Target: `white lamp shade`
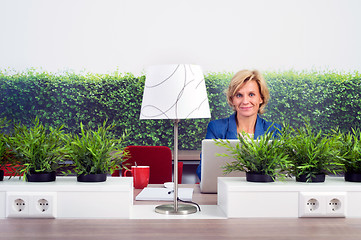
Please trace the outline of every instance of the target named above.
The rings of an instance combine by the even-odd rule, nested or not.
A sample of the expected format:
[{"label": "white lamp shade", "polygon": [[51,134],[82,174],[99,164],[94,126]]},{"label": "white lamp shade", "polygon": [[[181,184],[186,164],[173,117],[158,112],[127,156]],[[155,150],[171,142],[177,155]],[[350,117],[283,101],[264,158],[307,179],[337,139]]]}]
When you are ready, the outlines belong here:
[{"label": "white lamp shade", "polygon": [[140,119],[177,119],[200,118],[211,118],[210,114],[209,105],[204,77],[200,66],[196,65],[182,64],[174,64],[170,65],[157,65],[149,67],[146,72],[146,77],[141,110]]}]

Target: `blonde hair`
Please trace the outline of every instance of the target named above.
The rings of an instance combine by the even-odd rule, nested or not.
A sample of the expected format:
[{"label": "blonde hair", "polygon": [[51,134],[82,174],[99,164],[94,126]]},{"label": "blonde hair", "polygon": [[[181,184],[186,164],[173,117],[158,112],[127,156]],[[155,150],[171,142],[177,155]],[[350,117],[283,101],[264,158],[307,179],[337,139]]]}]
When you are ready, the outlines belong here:
[{"label": "blonde hair", "polygon": [[263,114],[265,110],[265,108],[270,98],[269,92],[266,81],[265,80],[259,71],[255,70],[252,71],[248,70],[241,70],[234,75],[231,80],[228,88],[226,91],[227,101],[230,107],[235,111],[236,111],[235,107],[232,103],[232,99],[238,91],[243,85],[245,83],[249,81],[256,81],[257,85],[258,85],[261,96],[263,102],[260,105],[258,112],[259,114]]}]

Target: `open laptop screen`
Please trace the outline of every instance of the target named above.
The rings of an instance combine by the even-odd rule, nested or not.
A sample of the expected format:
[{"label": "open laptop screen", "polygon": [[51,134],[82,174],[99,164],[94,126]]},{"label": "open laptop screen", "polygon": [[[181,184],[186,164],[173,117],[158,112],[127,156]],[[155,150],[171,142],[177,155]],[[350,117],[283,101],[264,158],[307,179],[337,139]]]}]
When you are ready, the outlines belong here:
[{"label": "open laptop screen", "polygon": [[[202,178],[200,184],[200,188],[202,193],[217,193],[217,177],[244,177],[246,172],[232,172],[228,174],[224,174],[222,166],[225,166],[226,162],[230,162],[234,161],[232,158],[217,156],[217,153],[225,153],[229,154],[227,148],[216,145],[214,139],[204,139],[202,142],[202,157],[201,174]],[[233,140],[228,140],[231,144],[235,146],[241,142],[237,139]]]}]

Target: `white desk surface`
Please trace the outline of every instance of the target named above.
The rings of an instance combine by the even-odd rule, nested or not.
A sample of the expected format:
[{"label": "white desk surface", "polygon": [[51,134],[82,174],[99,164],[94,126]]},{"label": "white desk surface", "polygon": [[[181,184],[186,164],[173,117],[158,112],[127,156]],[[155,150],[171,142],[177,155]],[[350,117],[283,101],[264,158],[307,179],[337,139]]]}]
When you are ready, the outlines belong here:
[{"label": "white desk surface", "polygon": [[[178,187],[181,188],[189,188],[193,187],[194,189],[192,201],[200,205],[202,211],[197,211],[196,213],[187,215],[168,215],[160,214],[155,212],[155,207],[159,205],[168,204],[173,204],[173,202],[161,201],[136,201],[135,198],[141,191],[143,189],[134,189],[134,195],[133,208],[131,214],[131,219],[226,219],[225,215],[222,211],[217,204],[217,194],[202,194],[200,191],[199,184],[179,184]],[[163,184],[151,184],[147,187],[163,187]],[[183,204],[180,201],[179,204]]]},{"label": "white desk surface", "polygon": [[[178,188],[183,188],[181,187],[188,188],[192,188],[194,189],[193,194],[193,199],[192,197],[193,202],[195,202],[201,205],[217,205],[217,194],[201,194],[199,184],[180,184],[179,183]],[[136,201],[135,198],[141,191],[143,189],[134,189],[134,205],[154,205],[172,203],[174,202],[158,201]],[[163,184],[149,184],[148,187],[163,187]]]}]

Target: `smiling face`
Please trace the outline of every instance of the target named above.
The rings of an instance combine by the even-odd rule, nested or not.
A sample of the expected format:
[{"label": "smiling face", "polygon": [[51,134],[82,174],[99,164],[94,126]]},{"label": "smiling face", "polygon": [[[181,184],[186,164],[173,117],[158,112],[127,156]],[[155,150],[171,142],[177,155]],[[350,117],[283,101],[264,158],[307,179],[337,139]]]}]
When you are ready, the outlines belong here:
[{"label": "smiling face", "polygon": [[231,80],[227,90],[226,91],[227,98],[227,102],[232,109],[237,112],[238,105],[233,104],[233,100],[237,101],[236,100],[236,95],[238,91],[248,83],[253,84],[255,83],[250,83],[254,81],[259,88],[254,88],[254,93],[258,93],[258,97],[260,94],[263,102],[259,105],[258,103],[258,114],[263,114],[270,97],[268,88],[265,80],[259,71],[255,70],[252,71],[248,70],[241,70],[234,75]]},{"label": "smiling face", "polygon": [[256,81],[252,80],[244,83],[232,98],[232,103],[237,113],[238,118],[239,117],[248,117],[257,116],[257,114],[259,110],[260,105],[263,101],[262,96],[260,92],[259,87]]}]

